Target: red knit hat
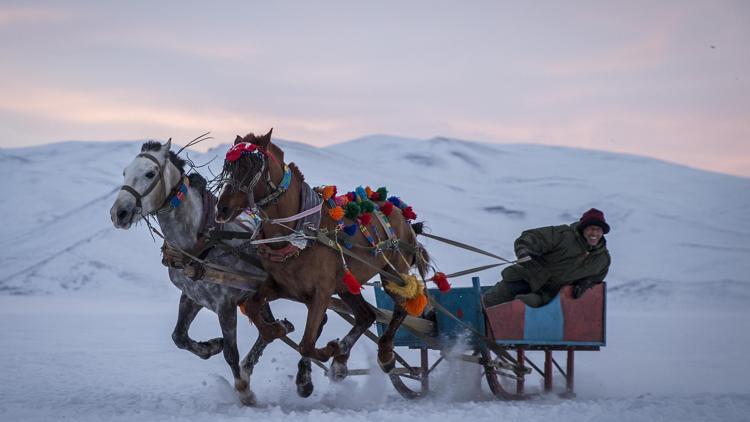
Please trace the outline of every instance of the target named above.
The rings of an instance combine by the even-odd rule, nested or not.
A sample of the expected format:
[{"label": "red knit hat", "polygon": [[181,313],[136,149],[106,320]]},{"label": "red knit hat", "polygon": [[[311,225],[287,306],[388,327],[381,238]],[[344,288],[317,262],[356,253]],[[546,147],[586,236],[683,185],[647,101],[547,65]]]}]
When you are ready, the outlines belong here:
[{"label": "red knit hat", "polygon": [[591,208],[582,215],[579,221],[578,229],[582,231],[587,227],[593,225],[598,226],[602,228],[604,234],[608,233],[610,229],[609,225],[606,223],[605,218],[603,212],[595,208]]}]

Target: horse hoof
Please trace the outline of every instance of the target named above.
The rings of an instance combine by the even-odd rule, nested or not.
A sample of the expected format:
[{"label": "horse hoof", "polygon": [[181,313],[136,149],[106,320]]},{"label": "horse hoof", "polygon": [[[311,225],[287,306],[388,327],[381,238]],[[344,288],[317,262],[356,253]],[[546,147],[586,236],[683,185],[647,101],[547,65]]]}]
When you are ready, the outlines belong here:
[{"label": "horse hoof", "polygon": [[314,387],[311,378],[311,363],[309,359],[304,359],[304,358],[299,361],[298,366],[298,371],[295,382],[297,387],[297,392],[299,396],[304,398],[308,397],[312,394]]},{"label": "horse hoof", "polygon": [[343,381],[348,375],[348,368],[346,363],[341,363],[334,360],[331,366],[329,373],[330,379],[335,382]]},{"label": "horse hoof", "polygon": [[284,327],[287,335],[295,331],[295,327],[294,326],[291,322],[286,319],[285,319],[277,321]]},{"label": "horse hoof", "polygon": [[310,383],[301,384],[297,384],[297,393],[300,397],[305,398],[309,397],[313,392],[314,388],[314,386],[311,381]]},{"label": "horse hoof", "polygon": [[250,392],[249,393],[240,395],[240,400],[242,404],[246,406],[253,407],[257,405],[257,401],[255,396],[254,393]]}]

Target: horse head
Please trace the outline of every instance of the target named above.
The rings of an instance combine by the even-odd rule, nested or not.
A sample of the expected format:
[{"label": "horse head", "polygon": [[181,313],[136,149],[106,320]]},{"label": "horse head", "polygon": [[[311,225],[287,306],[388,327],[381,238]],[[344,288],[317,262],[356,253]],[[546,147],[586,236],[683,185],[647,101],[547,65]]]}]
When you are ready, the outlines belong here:
[{"label": "horse head", "polygon": [[163,208],[171,190],[181,179],[184,163],[177,155],[170,151],[171,139],[163,145],[155,141],[150,141],[143,144],[141,151],[123,171],[124,183],[115,201],[110,210],[111,220],[116,228],[128,229],[136,222],[145,216],[155,213]]},{"label": "horse head", "polygon": [[[243,137],[237,136],[232,147],[227,152],[222,173],[222,186],[216,206],[216,222],[224,223],[234,220],[244,209],[255,207],[257,200],[267,194],[270,180],[274,180],[278,173],[282,171],[283,153],[277,146],[271,143],[272,128],[266,135],[258,136],[251,133]],[[265,179],[265,183],[261,183],[261,179]]]}]

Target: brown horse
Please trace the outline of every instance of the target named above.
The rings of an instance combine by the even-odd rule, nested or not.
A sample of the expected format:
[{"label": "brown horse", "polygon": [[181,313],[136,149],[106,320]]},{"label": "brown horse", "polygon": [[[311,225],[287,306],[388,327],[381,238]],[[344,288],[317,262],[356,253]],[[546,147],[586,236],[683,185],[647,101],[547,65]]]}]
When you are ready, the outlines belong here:
[{"label": "brown horse", "polygon": [[[265,321],[260,312],[264,304],[278,298],[285,298],[304,303],[308,309],[306,325],[300,348],[302,357],[326,361],[333,356],[332,374],[334,379],[346,377],[346,363],[352,346],[375,320],[375,313],[360,294],[353,294],[342,281],[345,272],[340,252],[318,241],[300,251],[286,242],[279,244],[269,243],[265,254],[260,254],[263,267],[269,275],[258,291],[245,305],[251,319],[265,340],[269,341],[284,334],[284,327],[277,323]],[[283,151],[271,141],[271,130],[266,135],[256,136],[251,133],[243,138],[237,136],[235,144],[252,145],[259,153],[245,154],[233,161],[225,161],[223,186],[217,203],[216,218],[219,222],[231,221],[247,208],[257,207],[267,220],[261,226],[259,238],[268,239],[289,235],[292,230],[283,224],[275,224],[269,220],[292,216],[302,212],[300,194],[304,178],[293,162],[289,166],[292,176],[287,191],[279,190],[278,186],[285,173]],[[399,274],[407,273],[414,264],[424,279],[428,264],[428,257],[422,246],[417,243],[415,232],[400,210],[396,208],[387,217],[398,239],[410,246],[400,250],[383,250],[382,254],[391,262]],[[351,309],[355,317],[355,325],[341,341],[332,341],[322,348],[316,348],[315,344],[332,294],[337,294]],[[373,248],[360,232],[349,239],[353,246],[350,250],[363,261],[347,258],[346,263],[353,275],[362,282],[387,269],[383,257],[372,254]],[[403,298],[392,294],[395,304],[393,316],[384,335],[379,339],[378,361],[384,372],[390,372],[395,364],[393,341],[395,333],[407,315]],[[323,206],[321,213],[320,230],[333,232],[338,225]],[[380,239],[388,238],[382,223],[379,228],[371,225],[373,235]],[[382,281],[387,285],[391,280],[385,276]],[[298,376],[298,391],[302,395],[300,381]]]}]

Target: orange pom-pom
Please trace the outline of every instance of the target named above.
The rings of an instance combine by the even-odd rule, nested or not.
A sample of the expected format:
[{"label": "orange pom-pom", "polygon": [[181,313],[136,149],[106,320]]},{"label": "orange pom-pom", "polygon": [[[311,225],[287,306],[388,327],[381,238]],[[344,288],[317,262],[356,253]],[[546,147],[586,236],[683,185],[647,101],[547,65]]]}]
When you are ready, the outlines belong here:
[{"label": "orange pom-pom", "polygon": [[329,210],[329,216],[335,221],[339,221],[343,219],[345,213],[342,207],[338,206]]},{"label": "orange pom-pom", "polygon": [[408,314],[412,316],[416,317],[421,315],[428,301],[426,296],[423,294],[421,294],[416,297],[405,302],[404,307]]},{"label": "orange pom-pom", "polygon": [[390,201],[387,201],[380,205],[380,210],[384,215],[388,216],[392,213],[394,206]]},{"label": "orange pom-pom", "polygon": [[324,187],[322,197],[323,195],[323,200],[327,201],[329,199],[335,196],[336,192],[336,186],[332,185],[330,185]]},{"label": "orange pom-pom", "polygon": [[442,272],[437,272],[431,279],[438,287],[439,291],[443,293],[447,292],[452,288],[448,282],[446,275]]},{"label": "orange pom-pom", "polygon": [[350,293],[355,295],[361,293],[361,285],[355,277],[350,270],[346,270],[343,279],[344,284],[346,285]]},{"label": "orange pom-pom", "polygon": [[369,198],[372,196],[373,192],[369,185],[365,187],[365,191],[368,199]]}]

